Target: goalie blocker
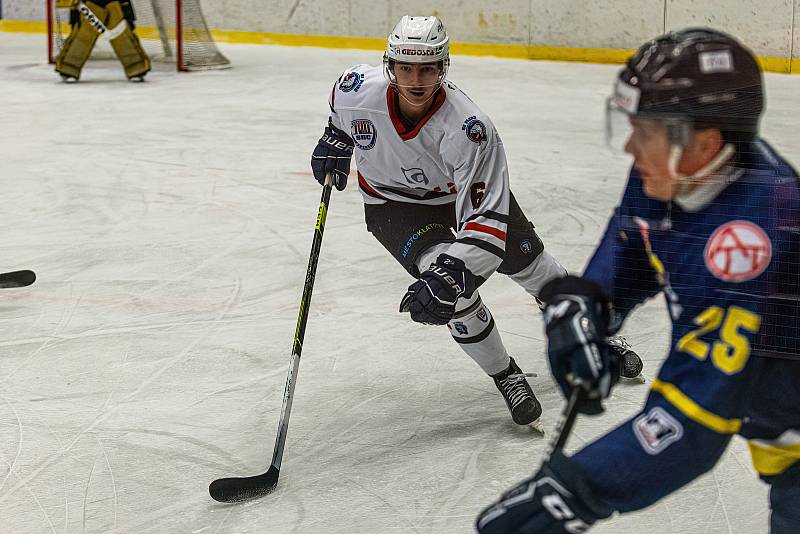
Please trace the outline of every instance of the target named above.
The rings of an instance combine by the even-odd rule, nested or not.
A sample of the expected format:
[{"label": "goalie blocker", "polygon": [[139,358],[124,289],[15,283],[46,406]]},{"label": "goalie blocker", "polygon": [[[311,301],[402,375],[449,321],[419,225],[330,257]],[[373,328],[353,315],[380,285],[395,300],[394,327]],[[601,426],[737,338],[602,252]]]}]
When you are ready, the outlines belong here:
[{"label": "goalie blocker", "polygon": [[123,65],[127,79],[134,81],[142,81],[144,76],[150,69],[150,61],[133,29],[135,17],[130,0],[97,0],[91,1],[59,0],[57,7],[71,9],[71,20],[72,30],[56,60],[56,71],[67,81],[78,81],[82,68],[89,57],[96,42],[101,34],[106,34],[116,55]]}]

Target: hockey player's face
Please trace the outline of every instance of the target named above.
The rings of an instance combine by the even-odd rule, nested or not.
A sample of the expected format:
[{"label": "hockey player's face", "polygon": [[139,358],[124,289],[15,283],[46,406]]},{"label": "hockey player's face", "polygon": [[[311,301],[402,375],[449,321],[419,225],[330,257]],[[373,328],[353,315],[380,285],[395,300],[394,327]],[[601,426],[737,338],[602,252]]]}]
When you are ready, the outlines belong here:
[{"label": "hockey player's face", "polygon": [[435,63],[416,64],[410,63],[395,63],[394,68],[397,88],[400,93],[410,104],[420,106],[426,104],[431,98],[438,88],[440,83],[440,71],[439,66]]},{"label": "hockey player's face", "polygon": [[671,148],[667,133],[667,127],[662,121],[649,120],[631,117],[630,122],[632,131],[625,146],[625,151],[634,157],[634,166],[639,172],[642,178],[644,191],[649,197],[659,200],[666,201],[673,199],[677,188],[677,178],[671,174],[669,166],[670,148]]}]

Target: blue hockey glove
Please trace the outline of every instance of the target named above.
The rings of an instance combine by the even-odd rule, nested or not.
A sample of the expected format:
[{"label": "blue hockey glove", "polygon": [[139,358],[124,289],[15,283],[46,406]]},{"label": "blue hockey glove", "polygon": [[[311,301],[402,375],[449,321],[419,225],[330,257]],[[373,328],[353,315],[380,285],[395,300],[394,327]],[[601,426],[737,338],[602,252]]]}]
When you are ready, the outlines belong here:
[{"label": "blue hockey glove", "polygon": [[436,325],[443,325],[448,323],[454,315],[456,302],[459,297],[470,297],[476,288],[476,278],[466,267],[463,260],[441,253],[428,270],[422,273],[417,281],[410,285],[400,304],[400,312],[410,312],[412,320],[420,323]]},{"label": "blue hockey glove", "polygon": [[582,387],[587,391],[586,399],[578,408],[581,413],[594,414],[603,412],[602,399],[608,396],[612,387],[619,377],[617,358],[610,352],[605,339],[610,333],[609,326],[612,313],[610,302],[599,287],[591,281],[572,275],[549,282],[542,290],[540,297],[546,304],[544,315],[546,335],[548,339],[548,354],[552,373],[566,398],[570,396],[573,387]]},{"label": "blue hockey glove", "polygon": [[584,532],[598,520],[609,517],[614,511],[594,497],[582,472],[559,452],[555,452],[552,456],[533,477],[524,481],[506,493],[495,503],[483,511],[476,520],[476,529],[481,534],[534,533],[541,534],[559,534]]},{"label": "blue hockey glove", "polygon": [[324,184],[327,173],[333,173],[333,183],[337,190],[341,191],[345,189],[350,169],[354,146],[352,138],[345,132],[335,127],[330,119],[324,132],[312,154],[311,165],[314,177],[320,184]]}]

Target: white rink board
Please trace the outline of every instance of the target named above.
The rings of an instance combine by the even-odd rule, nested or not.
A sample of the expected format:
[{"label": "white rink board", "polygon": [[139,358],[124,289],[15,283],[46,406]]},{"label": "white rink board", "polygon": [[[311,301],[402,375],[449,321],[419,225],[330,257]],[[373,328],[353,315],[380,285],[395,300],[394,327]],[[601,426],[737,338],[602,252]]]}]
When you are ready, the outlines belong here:
[{"label": "white rink board", "polygon": [[[4,192],[0,214],[1,270],[34,269],[40,277],[30,289],[2,290],[0,307],[0,531],[17,533],[184,532],[288,533],[469,532],[478,510],[537,467],[548,441],[514,426],[492,382],[455,346],[446,330],[416,325],[396,311],[410,279],[364,228],[361,200],[354,181],[331,202],[279,487],[274,494],[247,505],[223,506],[208,498],[207,483],[220,476],[259,474],[270,460],[320,190],[309,174],[309,155],[326,121],[328,91],[339,72],[353,63],[380,61],[380,52],[221,45],[235,67],[228,71],[182,74],[159,69],[143,84],[126,83],[117,63],[90,64],[79,84],[64,86],[43,59],[40,35],[1,34],[0,73],[4,97],[0,139]],[[477,58],[454,57],[450,75],[493,117],[508,151],[513,191],[552,253],[573,270],[581,269],[623,187],[627,159],[615,159],[603,146],[603,107],[617,67]],[[766,531],[766,487],[754,477],[744,442],[737,439],[713,472],[650,509],[602,524],[595,533],[749,533]],[[540,313],[519,287],[497,275],[482,290],[510,350],[524,370],[540,374],[530,380],[545,407],[545,427],[551,432],[563,403],[546,368]],[[799,77],[767,75],[769,111],[764,126],[766,137],[793,162],[800,163]],[[665,351],[668,319],[659,300],[634,314],[625,331],[652,378]],[[569,447],[571,451],[634,413],[646,394],[646,386],[620,385],[601,418],[580,417]]]}]

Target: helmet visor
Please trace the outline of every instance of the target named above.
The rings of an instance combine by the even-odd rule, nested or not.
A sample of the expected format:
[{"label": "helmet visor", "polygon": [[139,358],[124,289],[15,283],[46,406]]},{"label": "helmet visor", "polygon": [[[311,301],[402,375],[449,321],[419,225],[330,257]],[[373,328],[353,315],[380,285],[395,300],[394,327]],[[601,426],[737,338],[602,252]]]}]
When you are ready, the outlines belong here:
[{"label": "helmet visor", "polygon": [[626,145],[633,132],[633,127],[631,121],[631,116],[628,111],[624,109],[615,101],[614,97],[609,97],[606,102],[605,125],[605,136],[606,144],[611,151],[616,155],[624,154]]},{"label": "helmet visor", "polygon": [[620,154],[627,152],[628,145],[632,140],[636,142],[637,146],[645,146],[652,147],[654,142],[658,143],[660,136],[669,146],[685,147],[690,141],[694,133],[693,121],[690,117],[680,115],[668,116],[661,114],[631,113],[628,107],[619,103],[615,97],[609,97],[606,102],[606,114],[605,125],[606,143],[613,153]]}]

